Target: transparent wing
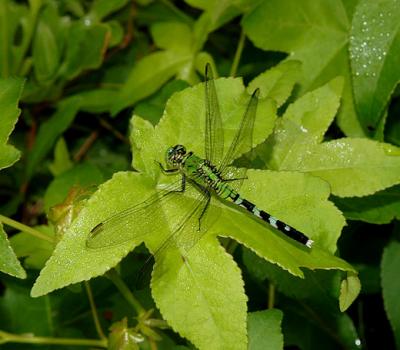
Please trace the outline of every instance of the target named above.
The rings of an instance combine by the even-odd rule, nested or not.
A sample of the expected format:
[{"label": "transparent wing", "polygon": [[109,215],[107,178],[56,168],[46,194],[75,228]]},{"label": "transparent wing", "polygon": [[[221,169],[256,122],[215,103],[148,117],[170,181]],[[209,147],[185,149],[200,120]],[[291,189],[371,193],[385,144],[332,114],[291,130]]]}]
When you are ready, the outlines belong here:
[{"label": "transparent wing", "polygon": [[[228,166],[238,157],[251,149],[253,144],[253,136],[254,122],[255,120],[259,93],[259,89],[256,89],[252,95],[248,104],[245,112],[243,116],[238,130],[226,154],[223,159],[219,168],[218,168],[223,178],[226,178],[227,172],[231,171]],[[238,176],[245,177],[245,168],[235,175]]]},{"label": "transparent wing", "polygon": [[139,286],[143,286],[143,281],[147,280],[146,276],[148,275],[151,270],[152,263],[160,258],[169,247],[174,246],[179,249],[180,249],[182,256],[186,255],[192,247],[194,247],[207,231],[209,227],[219,215],[219,211],[217,208],[213,208],[212,214],[207,210],[210,202],[211,196],[210,192],[205,188],[199,185],[192,180],[188,179],[191,188],[196,188],[197,195],[192,198],[192,202],[189,209],[185,211],[185,215],[175,224],[170,234],[156,250],[146,261],[138,274],[137,285]]},{"label": "transparent wing", "polygon": [[222,160],[224,145],[222,122],[216,90],[211,66],[208,62],[205,69],[205,102],[206,106],[205,129],[205,153],[206,159],[216,166],[218,167]]},{"label": "transparent wing", "polygon": [[165,230],[166,224],[164,209],[164,205],[169,201],[176,200],[183,196],[182,185],[182,178],[180,180],[165,188],[157,192],[142,202],[126,209],[112,216],[95,226],[90,232],[86,242],[87,248],[95,249],[118,245],[134,239],[138,244],[147,233],[159,230]]}]

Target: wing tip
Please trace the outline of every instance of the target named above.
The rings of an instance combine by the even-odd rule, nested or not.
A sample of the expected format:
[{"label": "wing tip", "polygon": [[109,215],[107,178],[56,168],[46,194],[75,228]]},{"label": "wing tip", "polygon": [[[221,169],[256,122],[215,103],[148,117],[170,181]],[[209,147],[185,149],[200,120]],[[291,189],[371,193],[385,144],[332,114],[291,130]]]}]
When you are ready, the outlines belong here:
[{"label": "wing tip", "polygon": [[312,248],[314,241],[310,239],[309,238],[305,244],[308,248]]}]

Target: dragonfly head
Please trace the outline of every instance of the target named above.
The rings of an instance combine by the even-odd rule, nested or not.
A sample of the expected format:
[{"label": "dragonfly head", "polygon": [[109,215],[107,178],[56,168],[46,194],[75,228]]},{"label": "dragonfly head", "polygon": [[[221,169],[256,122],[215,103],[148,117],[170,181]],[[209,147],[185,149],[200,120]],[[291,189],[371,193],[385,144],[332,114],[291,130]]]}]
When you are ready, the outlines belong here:
[{"label": "dragonfly head", "polygon": [[186,154],[186,148],[182,145],[178,145],[168,148],[166,155],[166,160],[168,165],[175,167],[179,166],[183,160],[183,159]]}]

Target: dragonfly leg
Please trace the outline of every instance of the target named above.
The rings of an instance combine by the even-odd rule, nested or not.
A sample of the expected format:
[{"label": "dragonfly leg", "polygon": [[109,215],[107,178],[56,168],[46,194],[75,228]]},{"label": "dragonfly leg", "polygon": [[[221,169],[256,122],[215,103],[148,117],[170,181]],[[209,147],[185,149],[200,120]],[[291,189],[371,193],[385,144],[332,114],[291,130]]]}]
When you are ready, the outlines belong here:
[{"label": "dragonfly leg", "polygon": [[159,166],[162,172],[168,174],[175,174],[179,172],[179,169],[168,169],[164,168],[164,167],[161,162],[155,161]]}]

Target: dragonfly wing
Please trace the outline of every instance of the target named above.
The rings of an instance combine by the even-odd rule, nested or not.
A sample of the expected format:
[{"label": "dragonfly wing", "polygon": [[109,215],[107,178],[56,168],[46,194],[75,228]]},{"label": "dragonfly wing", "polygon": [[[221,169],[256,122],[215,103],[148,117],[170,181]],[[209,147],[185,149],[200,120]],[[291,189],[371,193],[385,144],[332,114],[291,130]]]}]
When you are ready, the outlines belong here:
[{"label": "dragonfly wing", "polygon": [[208,62],[205,69],[205,104],[206,108],[205,125],[205,158],[218,167],[222,159],[224,146],[223,131],[222,122],[218,100],[211,66]]},{"label": "dragonfly wing", "polygon": [[[256,89],[252,95],[246,109],[241,121],[240,126],[219,168],[219,170],[223,178],[229,171],[228,166],[238,157],[251,149],[253,145],[253,136],[254,122],[255,120],[259,93],[259,89]],[[246,172],[242,170],[242,172],[240,176],[244,177]]]},{"label": "dragonfly wing", "polygon": [[158,191],[144,201],[128,208],[112,216],[95,226],[90,232],[86,242],[86,246],[92,249],[96,249],[119,245],[131,241],[135,241],[138,245],[144,236],[151,232],[159,230],[165,230],[167,223],[165,218],[164,207],[168,201],[178,200],[183,195],[182,188],[182,179],[165,188]]}]

